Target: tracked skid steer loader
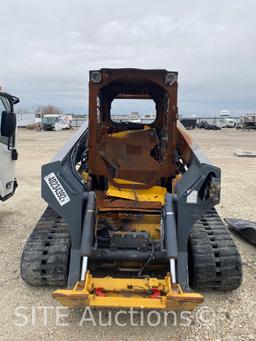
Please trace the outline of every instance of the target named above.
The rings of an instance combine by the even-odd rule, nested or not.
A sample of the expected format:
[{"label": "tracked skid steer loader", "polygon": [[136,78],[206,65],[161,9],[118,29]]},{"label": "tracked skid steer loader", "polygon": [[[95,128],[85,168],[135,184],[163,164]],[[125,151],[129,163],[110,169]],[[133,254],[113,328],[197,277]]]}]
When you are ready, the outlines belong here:
[{"label": "tracked skid steer loader", "polygon": [[[103,69],[90,71],[89,90],[89,118],[51,162],[42,167],[42,196],[49,206],[43,214],[25,245],[21,262],[21,276],[28,284],[38,286],[51,286],[58,288],[52,296],[62,304],[71,307],[126,307],[175,310],[192,310],[203,301],[203,296],[193,291],[206,289],[233,290],[239,287],[242,278],[241,259],[232,239],[214,208],[220,199],[220,172],[192,142],[177,119],[177,72],[162,70],[121,69]],[[111,105],[114,99],[152,99],[155,104],[156,118],[150,123],[117,121],[111,114]]]}]

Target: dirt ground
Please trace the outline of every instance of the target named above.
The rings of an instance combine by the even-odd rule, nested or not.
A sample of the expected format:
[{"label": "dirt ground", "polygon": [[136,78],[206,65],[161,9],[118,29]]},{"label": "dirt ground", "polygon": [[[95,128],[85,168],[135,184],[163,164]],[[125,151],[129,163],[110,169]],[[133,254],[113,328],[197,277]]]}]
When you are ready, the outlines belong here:
[{"label": "dirt ground", "polygon": [[[123,313],[119,324],[115,323],[116,311],[111,311],[112,315],[109,324],[109,315],[108,311],[101,312],[97,310],[84,314],[81,310],[60,310],[57,304],[51,297],[51,289],[33,288],[24,284],[20,276],[20,257],[24,244],[46,205],[40,197],[40,166],[49,161],[73,132],[34,132],[20,129],[19,133],[17,175],[19,186],[14,197],[6,202],[0,204],[0,308],[0,340],[38,340],[43,339],[66,340],[91,340],[96,339],[115,340],[185,340],[256,340],[256,248],[236,236],[233,236],[242,256],[244,276],[242,286],[234,292],[224,293],[217,293],[209,292],[205,293],[205,303],[185,319],[180,316],[176,322],[175,316],[165,319],[162,312],[160,316],[154,313],[149,316],[145,311],[144,318],[140,312],[129,313]],[[213,163],[222,169],[222,199],[218,209],[221,216],[242,218],[256,221],[256,159],[234,157],[233,152],[237,149],[252,151],[256,149],[256,132],[244,132],[231,129],[219,131],[204,131],[196,130],[191,132],[194,139],[206,153]],[[112,325],[103,326],[104,323]]]}]

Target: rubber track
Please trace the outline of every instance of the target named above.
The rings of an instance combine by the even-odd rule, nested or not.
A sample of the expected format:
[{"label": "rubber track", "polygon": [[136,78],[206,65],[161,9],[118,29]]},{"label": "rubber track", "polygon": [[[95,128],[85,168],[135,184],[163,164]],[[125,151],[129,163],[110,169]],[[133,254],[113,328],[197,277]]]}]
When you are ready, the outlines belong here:
[{"label": "rubber track", "polygon": [[58,214],[53,209],[48,206],[35,227],[25,245],[21,259],[21,275],[24,281],[29,284],[35,286],[44,286],[65,287],[67,283],[68,269],[70,246],[70,236],[68,226]]},{"label": "rubber track", "polygon": [[190,273],[191,287],[194,289],[201,290],[212,289],[225,291],[234,290],[240,286],[242,279],[242,264],[240,255],[229,232],[223,223],[216,210],[213,209],[196,222],[192,229],[190,236]]}]

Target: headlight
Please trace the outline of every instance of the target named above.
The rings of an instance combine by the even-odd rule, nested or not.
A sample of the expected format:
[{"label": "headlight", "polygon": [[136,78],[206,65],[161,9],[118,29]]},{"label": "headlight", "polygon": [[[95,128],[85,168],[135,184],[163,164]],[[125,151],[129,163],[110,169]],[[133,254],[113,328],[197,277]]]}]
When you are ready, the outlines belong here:
[{"label": "headlight", "polygon": [[170,72],[166,74],[165,81],[165,85],[169,85],[170,86],[174,84],[177,80],[178,74],[173,72]]},{"label": "headlight", "polygon": [[102,79],[101,72],[99,71],[90,71],[90,81],[94,83],[100,83]]}]

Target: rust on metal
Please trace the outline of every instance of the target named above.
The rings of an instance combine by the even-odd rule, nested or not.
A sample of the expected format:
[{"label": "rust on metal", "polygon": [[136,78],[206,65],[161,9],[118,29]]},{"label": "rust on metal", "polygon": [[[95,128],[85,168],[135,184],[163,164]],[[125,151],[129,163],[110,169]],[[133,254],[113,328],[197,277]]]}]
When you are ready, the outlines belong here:
[{"label": "rust on metal", "polygon": [[[114,178],[118,178],[141,183],[133,185],[134,188],[146,189],[156,185],[160,185],[162,181],[176,175],[176,162],[175,158],[176,142],[177,94],[177,73],[163,70],[119,69],[103,69],[96,71],[91,71],[91,76],[89,84],[89,123],[90,127],[89,136],[89,169],[94,176],[106,178],[114,186],[118,188],[130,188],[131,184],[115,182]],[[139,129],[138,133],[134,132],[125,136],[121,140],[113,136],[113,134],[125,130],[122,124],[111,121],[111,104],[115,98],[151,99],[155,102],[156,110],[156,120],[148,125],[150,129],[142,131],[143,125],[134,125],[134,130]]]},{"label": "rust on metal", "polygon": [[133,200],[129,200],[116,198],[110,198],[104,195],[105,194],[101,191],[96,191],[96,198],[97,208],[100,210],[118,210],[122,209],[127,210],[143,210],[158,211],[158,212],[162,209],[162,205],[161,202],[151,202],[147,201],[147,202]]}]

